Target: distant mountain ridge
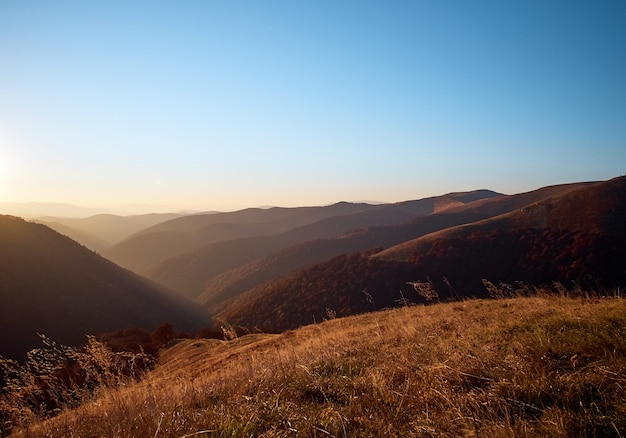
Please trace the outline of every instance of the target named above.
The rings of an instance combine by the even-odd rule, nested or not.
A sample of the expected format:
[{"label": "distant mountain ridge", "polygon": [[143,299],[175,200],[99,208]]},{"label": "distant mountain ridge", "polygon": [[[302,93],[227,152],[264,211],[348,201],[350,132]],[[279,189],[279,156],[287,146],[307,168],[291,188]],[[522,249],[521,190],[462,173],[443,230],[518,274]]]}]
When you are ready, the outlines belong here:
[{"label": "distant mountain ridge", "polygon": [[[281,331],[324,318],[326,309],[332,309],[338,317],[397,305],[405,299],[416,302],[425,302],[425,298],[417,293],[412,284],[416,281],[431,285],[443,300],[489,295],[481,279],[491,280],[497,286],[501,281],[513,287],[530,287],[534,284],[551,284],[556,281],[570,287],[580,284],[599,293],[626,284],[626,176],[603,182],[575,184],[549,187],[528,193],[484,200],[445,210],[445,214],[468,214],[480,219],[464,224],[445,228],[399,244],[385,250],[376,249],[366,252],[340,255],[292,272],[282,277],[254,286],[244,292],[226,293],[227,288],[206,289],[214,293],[222,291],[223,302],[207,293],[201,296],[207,304],[217,311],[216,317],[236,325],[273,331]],[[369,231],[365,230],[353,234],[366,236]],[[481,215],[491,216],[480,220]]]},{"label": "distant mountain ridge", "polygon": [[[426,284],[436,290],[439,301],[489,296],[483,278],[507,288],[557,283],[601,292],[613,286],[626,286],[626,176],[607,181],[553,185],[524,193],[505,195],[487,190],[452,193],[434,197],[382,205],[340,203],[322,207],[247,209],[234,212],[185,215],[147,215],[140,217],[97,216],[52,224],[62,233],[104,248],[103,253],[114,253],[152,280],[123,269],[48,227],[8,216],[0,216],[0,320],[6,329],[0,336],[0,354],[23,355],[26,348],[38,345],[36,330],[66,343],[82,342],[85,333],[112,331],[133,325],[152,328],[168,320],[181,330],[191,330],[220,320],[252,330],[281,331],[324,319],[328,310],[343,316],[414,302],[427,303],[414,284]],[[109,241],[122,233],[128,236],[108,250],[100,235]]]},{"label": "distant mountain ridge", "polygon": [[22,202],[0,202],[0,214],[20,216],[25,217],[30,219],[46,215],[62,217],[86,217],[99,214],[109,213],[106,209],[82,207],[67,203]]},{"label": "distant mountain ridge", "polygon": [[448,197],[443,197],[434,202],[436,206],[448,205],[443,208],[434,208],[432,214],[416,217],[412,221],[390,226],[380,226],[361,228],[333,239],[322,239],[305,242],[251,263],[221,274],[207,282],[203,292],[196,300],[213,311],[218,311],[226,305],[225,301],[233,298],[263,283],[290,273],[309,264],[318,263],[340,255],[379,247],[388,248],[429,233],[462,224],[474,222],[518,209],[538,201],[561,195],[589,184],[581,183],[541,188],[533,191],[514,195],[502,195],[480,198],[481,192],[463,198],[469,203],[463,204],[457,200],[450,201]]},{"label": "distant mountain ridge", "polygon": [[222,241],[240,238],[280,233],[296,227],[305,225],[332,216],[357,212],[378,207],[365,204],[354,204],[343,202],[324,207],[271,208],[267,209],[253,208],[233,212],[191,215],[164,222],[133,235],[106,251],[104,255],[120,265],[139,273],[145,273],[166,260],[198,249],[203,246]]},{"label": "distant mountain ridge", "polygon": [[443,205],[457,204],[501,195],[487,190],[478,190],[473,192],[453,193],[440,196],[377,206],[371,206],[351,213],[345,208],[338,212],[332,211],[321,219],[289,230],[281,233],[252,236],[243,238],[220,241],[206,245],[198,249],[167,260],[146,272],[148,277],[182,293],[189,298],[196,299],[203,291],[206,285],[219,275],[223,273],[290,247],[305,242],[333,238],[356,229],[366,227],[399,224],[414,218],[431,214]]},{"label": "distant mountain ridge", "polygon": [[122,216],[110,214],[100,214],[83,218],[75,218],[46,216],[33,219],[50,227],[95,251],[101,252],[129,236],[154,225],[183,216],[179,213],[153,213],[140,215]]},{"label": "distant mountain ridge", "polygon": [[116,330],[133,325],[150,329],[166,321],[171,323],[181,330],[192,330],[211,323],[208,314],[196,305],[164,287],[119,267],[68,238],[43,225],[29,222],[12,216],[0,216],[0,325],[0,355],[22,358],[26,351],[40,345],[37,333],[44,333],[59,342],[73,344],[83,342],[86,334]]}]

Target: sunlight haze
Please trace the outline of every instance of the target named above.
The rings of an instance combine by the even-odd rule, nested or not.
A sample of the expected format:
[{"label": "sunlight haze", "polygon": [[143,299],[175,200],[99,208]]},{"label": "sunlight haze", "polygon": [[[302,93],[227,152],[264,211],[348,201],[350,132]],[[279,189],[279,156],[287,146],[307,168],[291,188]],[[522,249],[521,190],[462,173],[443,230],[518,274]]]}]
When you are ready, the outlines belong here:
[{"label": "sunlight haze", "polygon": [[235,209],[253,206],[321,205],[341,201],[396,201],[482,188],[510,194],[559,183],[608,179],[626,173],[626,3],[622,1],[392,1],[298,2],[276,1],[95,2],[0,1],[0,203],[66,203],[118,212],[143,211]]}]

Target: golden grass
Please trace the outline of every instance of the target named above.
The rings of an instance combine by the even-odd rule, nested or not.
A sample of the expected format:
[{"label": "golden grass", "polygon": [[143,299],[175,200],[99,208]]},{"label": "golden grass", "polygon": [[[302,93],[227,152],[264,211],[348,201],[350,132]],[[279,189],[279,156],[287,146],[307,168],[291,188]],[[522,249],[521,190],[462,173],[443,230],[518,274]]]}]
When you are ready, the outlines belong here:
[{"label": "golden grass", "polygon": [[410,307],[333,320],[277,335],[249,335],[229,341],[182,340],[162,353],[160,365],[140,382],[105,390],[81,406],[14,432],[19,437],[240,437],[465,436],[491,437],[534,436],[626,436],[626,301],[617,298],[596,300],[548,296],[499,300],[477,300],[428,306]]}]

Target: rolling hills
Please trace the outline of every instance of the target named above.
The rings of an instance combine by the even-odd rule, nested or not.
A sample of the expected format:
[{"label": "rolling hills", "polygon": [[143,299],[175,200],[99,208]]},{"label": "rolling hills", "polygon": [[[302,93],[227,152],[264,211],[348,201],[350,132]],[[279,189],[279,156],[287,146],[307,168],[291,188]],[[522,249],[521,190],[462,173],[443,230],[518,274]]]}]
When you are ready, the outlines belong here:
[{"label": "rolling hills", "polygon": [[256,286],[295,271],[305,266],[325,261],[336,256],[379,247],[388,248],[430,233],[462,224],[470,223],[522,208],[536,202],[564,194],[568,192],[588,185],[588,182],[545,187],[530,192],[513,195],[504,195],[474,200],[464,204],[458,201],[456,204],[448,203],[448,208],[436,209],[430,214],[417,217],[407,222],[394,225],[361,228],[332,239],[321,239],[304,242],[219,275],[206,282],[203,293],[196,299],[212,311],[217,311],[225,305],[225,301],[235,297]]},{"label": "rolling hills", "polygon": [[280,233],[296,227],[312,223],[324,218],[379,208],[368,204],[353,204],[344,202],[324,207],[274,208],[263,209],[253,208],[233,212],[189,215],[161,223],[143,230],[125,239],[107,250],[104,255],[115,263],[142,274],[164,261],[182,254],[191,252],[211,243],[240,238]]},{"label": "rolling hills", "polygon": [[16,217],[0,216],[0,319],[2,326],[0,333],[0,355],[21,358],[27,350],[41,345],[37,333],[43,333],[59,342],[70,344],[83,343],[86,334],[115,330],[132,325],[152,329],[166,320],[180,329],[193,330],[210,322],[209,317],[204,310],[170,290],[122,268],[101,257],[77,243],[41,224],[30,223]]},{"label": "rolling hills", "polygon": [[363,227],[381,226],[398,224],[415,218],[430,215],[437,211],[481,199],[500,196],[496,193],[485,189],[470,192],[456,193],[416,200],[376,206],[369,206],[361,211],[350,213],[345,208],[340,212],[335,211],[337,205],[332,206],[334,210],[326,211],[327,217],[300,226],[296,226],[284,232],[236,239],[226,239],[206,245],[198,249],[167,260],[145,273],[148,277],[182,293],[186,296],[195,299],[203,292],[205,285],[221,274],[232,269],[236,269],[246,264],[304,242],[333,238]]},{"label": "rolling hills", "polygon": [[[536,285],[560,282],[570,287],[580,286],[601,293],[609,287],[626,285],[626,227],[623,220],[626,213],[626,177],[620,177],[604,182],[558,189],[561,193],[494,217],[440,230],[397,245],[382,251],[376,250],[339,256],[256,286],[218,306],[217,318],[238,325],[272,331],[286,330],[323,319],[329,310],[339,317],[399,305],[407,300],[414,302],[426,302],[413,283],[434,289],[439,299],[450,300],[470,296],[489,296],[482,279],[505,284],[504,290],[518,289],[519,293]],[[491,209],[495,200],[481,201]]]},{"label": "rolling hills", "polygon": [[[140,301],[171,296],[171,289],[202,306],[215,321],[224,321],[237,326],[274,332],[290,329],[325,319],[327,315],[346,316],[416,302],[455,300],[470,296],[485,297],[492,293],[483,280],[488,280],[502,293],[530,291],[534,286],[561,283],[567,287],[598,291],[625,284],[626,233],[621,219],[626,215],[624,177],[602,182],[555,185],[515,195],[504,195],[487,190],[453,193],[429,198],[382,205],[340,203],[323,207],[248,209],[235,212],[186,215],[162,221],[166,216],[146,216],[144,220],[159,222],[143,229],[111,248],[137,268],[141,264],[146,274],[164,288],[120,268],[53,232],[56,244],[42,230],[37,231],[41,241],[4,246],[3,293],[15,301],[17,296],[29,296],[38,312],[45,311],[47,300],[56,305],[41,321],[59,319],[63,308],[77,315],[90,313],[79,308],[93,302],[105,319],[117,322],[95,326],[96,317],[84,317],[76,327],[89,320],[86,331],[116,330],[132,324],[153,326],[165,321],[161,316],[148,320],[146,314],[160,315],[160,311],[140,313],[135,305]],[[93,226],[112,223],[110,217],[89,218]],[[7,294],[16,285],[26,288],[24,294]],[[126,304],[116,308],[105,300],[104,296]],[[135,296],[123,297],[128,289],[144,291]],[[54,336],[50,323],[40,330]],[[70,298],[50,298],[50,291]],[[35,225],[10,219],[28,228]],[[175,323],[186,318],[166,318]]]}]

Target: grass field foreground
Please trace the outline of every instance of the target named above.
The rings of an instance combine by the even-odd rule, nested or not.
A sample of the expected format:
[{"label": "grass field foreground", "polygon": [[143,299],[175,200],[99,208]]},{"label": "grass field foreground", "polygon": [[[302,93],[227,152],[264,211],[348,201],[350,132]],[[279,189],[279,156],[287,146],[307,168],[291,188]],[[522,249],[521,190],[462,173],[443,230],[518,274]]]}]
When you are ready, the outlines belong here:
[{"label": "grass field foreground", "polygon": [[427,306],[413,306],[327,321],[277,335],[253,334],[226,341],[198,339],[182,340],[161,353],[161,364],[141,381],[103,390],[77,408],[14,430],[16,437],[201,437],[237,437],[468,436],[487,437],[532,436],[626,436],[626,301],[620,298],[597,299],[550,296],[493,300],[472,300]]}]

